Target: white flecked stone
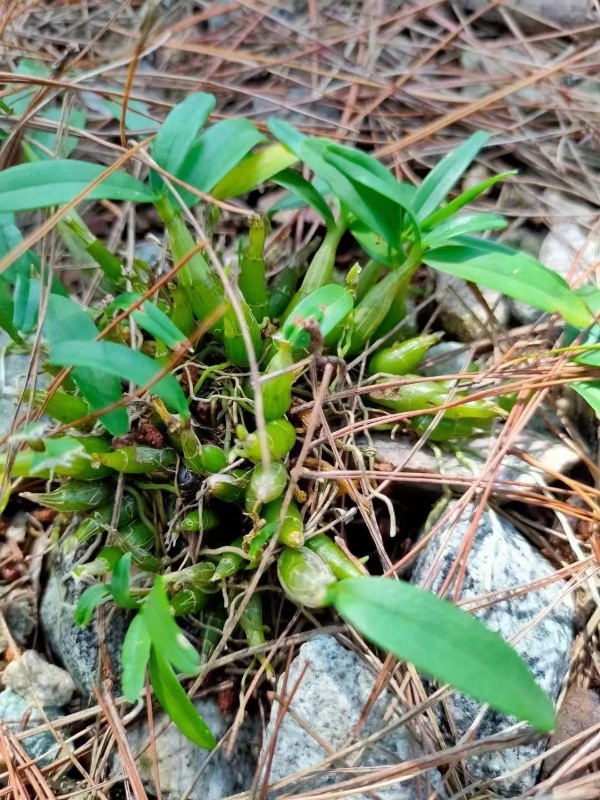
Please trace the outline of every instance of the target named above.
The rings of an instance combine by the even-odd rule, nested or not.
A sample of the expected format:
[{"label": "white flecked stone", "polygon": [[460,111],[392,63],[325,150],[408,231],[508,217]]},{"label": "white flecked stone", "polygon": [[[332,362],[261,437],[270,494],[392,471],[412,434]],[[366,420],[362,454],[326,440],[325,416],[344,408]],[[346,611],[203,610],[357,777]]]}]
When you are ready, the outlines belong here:
[{"label": "white flecked stone", "polygon": [[[526,662],[540,686],[556,701],[568,669],[573,633],[574,607],[570,597],[557,601],[565,586],[564,581],[556,581],[543,588],[494,605],[476,613],[478,618],[509,641],[546,610],[551,610],[513,645]],[[554,568],[511,524],[497,515],[486,511],[482,517],[471,547],[459,596],[460,600],[478,597],[490,592],[520,586],[554,574]],[[474,507],[469,505],[456,525],[444,526],[426,546],[417,560],[411,580],[415,585],[438,591],[459,555],[459,551],[470,524]],[[478,780],[497,779],[524,764],[545,750],[546,740],[530,745],[477,755],[467,759],[467,767],[472,778]],[[469,729],[481,707],[478,702],[459,693],[454,693],[448,702],[458,737],[462,737]],[[495,780],[491,788],[506,796],[520,794],[533,786],[540,768],[539,763],[508,779]],[[517,721],[491,709],[485,713],[476,736],[482,738],[497,734]],[[456,569],[445,597],[452,596],[456,579]],[[456,500],[448,508],[456,508]]]},{"label": "white flecked stone", "polygon": [[[375,682],[374,675],[355,654],[339,645],[332,636],[319,635],[303,645],[290,667],[287,684],[288,693],[306,669],[289,707],[333,752],[342,748],[352,739],[354,729],[369,698]],[[424,754],[406,726],[402,726],[363,751],[357,762],[355,750],[351,764],[338,763],[347,770],[342,773],[330,768],[318,777],[310,777],[290,789],[289,785],[280,792],[272,791],[268,797],[276,797],[280,794],[295,794],[338,783],[352,776],[347,767],[383,767],[414,759]],[[270,775],[270,784],[316,765],[328,755],[319,742],[290,715],[286,714],[278,731]],[[417,778],[377,790],[376,795],[383,800],[413,800],[428,797],[434,787],[440,783],[439,773],[434,769]],[[394,720],[394,715],[389,715],[390,708],[395,704],[395,697],[387,690],[380,695],[360,733],[360,739],[365,738]],[[264,755],[274,734],[279,704],[274,702],[263,748]],[[366,794],[354,794],[346,800],[366,800]],[[283,675],[278,682],[278,695],[283,693]]]}]

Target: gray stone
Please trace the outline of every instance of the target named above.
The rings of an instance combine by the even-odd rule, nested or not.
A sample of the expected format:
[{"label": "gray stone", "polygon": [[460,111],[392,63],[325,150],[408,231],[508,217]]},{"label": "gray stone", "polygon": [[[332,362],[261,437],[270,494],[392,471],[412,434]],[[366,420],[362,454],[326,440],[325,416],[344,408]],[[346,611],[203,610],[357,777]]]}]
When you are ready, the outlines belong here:
[{"label": "gray stone", "polygon": [[[196,746],[185,737],[174,724],[170,723],[164,732],[156,738],[156,756],[163,800],[179,800],[184,796],[190,800],[217,800],[250,789],[256,766],[256,754],[260,737],[257,725],[247,721],[242,725],[230,760],[225,755],[226,746],[221,748],[204,767],[210,753]],[[215,698],[196,699],[194,704],[217,740],[225,734],[233,721],[231,715],[222,715]],[[129,745],[134,756],[147,745],[149,738],[148,724],[144,714],[143,721],[128,730],[127,736]],[[151,749],[147,748],[135,760],[142,781],[152,794],[154,786]],[[121,762],[117,752],[111,763],[111,776],[116,778],[121,772]],[[167,719],[163,711],[154,715],[154,731],[160,731]]]},{"label": "gray stone", "polygon": [[[499,603],[477,612],[478,618],[509,642],[543,612],[550,609],[535,626],[515,642],[514,647],[527,663],[540,686],[556,701],[568,669],[573,635],[574,607],[571,598],[556,601],[566,586],[563,581],[556,581],[543,588]],[[511,524],[492,512],[485,510],[471,546],[459,595],[460,600],[479,597],[488,593],[527,584],[554,575],[554,568]],[[438,592],[459,556],[475,507],[471,505],[466,508],[457,523],[444,526],[425,547],[416,562],[410,583]],[[495,780],[520,767],[544,751],[547,742],[541,742],[506,750],[485,753],[467,758],[467,768],[474,780]],[[459,693],[453,693],[447,704],[458,738],[466,734],[481,708],[478,702]],[[521,794],[533,786],[540,768],[538,763],[512,777],[494,781],[492,789],[504,795]],[[482,738],[497,734],[517,721],[501,713],[488,710],[477,730],[477,737]],[[456,570],[445,595],[452,596],[456,580]],[[456,508],[457,500],[448,509]]]},{"label": "gray stone", "polygon": [[[320,635],[303,645],[290,667],[287,684],[288,690],[296,684],[302,673],[306,670],[289,706],[296,718],[306,724],[334,752],[350,743],[354,729],[369,698],[375,682],[375,676],[355,654],[340,646],[333,637]],[[317,765],[328,755],[315,738],[290,715],[286,714],[278,731],[269,780],[271,784]],[[420,757],[422,750],[405,726],[389,733],[363,751],[356,751],[348,762],[339,762],[338,767],[383,767]],[[434,768],[426,775],[376,791],[380,800],[411,800],[429,796],[432,787],[440,783],[439,773]],[[381,693],[359,735],[361,739],[371,735],[395,718],[388,719],[390,708],[397,702],[390,691]],[[304,780],[292,790],[287,786],[282,792],[295,794],[334,784],[350,777],[348,772],[336,774],[330,766],[324,774]],[[263,748],[263,755],[269,747],[276,727],[279,705],[274,702]],[[346,800],[366,800],[366,794],[355,794]],[[278,695],[283,693],[283,675],[278,682]],[[274,790],[270,797],[275,797],[279,794]],[[357,752],[361,755],[357,763]]]},{"label": "gray stone", "polygon": [[[85,551],[85,547],[67,554],[58,549],[52,559],[50,576],[43,594],[40,607],[40,622],[54,655],[70,674],[84,694],[91,694],[94,685],[98,683],[100,644],[98,624],[98,614],[94,614],[91,624],[86,628],[76,626],[73,617],[77,603],[87,585],[73,577],[71,572]],[[121,675],[120,653],[131,615],[117,609],[111,609],[105,618],[102,640],[103,650],[109,657],[111,670],[118,682]]]},{"label": "gray stone", "polygon": [[[17,694],[10,689],[6,689],[0,693],[0,719],[7,723],[12,733],[17,733],[24,729],[23,722],[24,715],[28,714],[28,721],[25,729],[31,729],[37,727],[46,721],[35,704]],[[57,756],[59,747],[52,733],[48,731],[24,739],[20,742],[23,748],[31,758],[41,758],[37,765],[45,766],[51,763]],[[64,715],[65,709],[55,706],[44,707],[44,712],[49,719],[55,719]]]},{"label": "gray stone", "polygon": [[[485,309],[472,292],[465,281],[457,277],[438,272],[436,276],[436,299],[440,308],[440,319],[446,331],[455,336],[462,342],[472,341],[480,335],[482,327],[488,324],[489,318]],[[498,292],[484,287],[479,287],[500,328],[505,327],[508,321],[508,305],[505,298]]]},{"label": "gray stone", "polygon": [[65,670],[47,662],[45,658],[35,650],[27,650],[17,659],[10,662],[4,671],[2,678],[4,685],[26,699],[37,699],[43,706],[68,705],[76,689],[73,679]]},{"label": "gray stone", "polygon": [[24,387],[30,359],[29,355],[18,353],[18,346],[14,344],[5,332],[0,330],[0,435],[5,435],[10,429],[16,409],[15,403]]},{"label": "gray stone", "polygon": [[[569,29],[600,21],[593,0],[511,0],[509,12],[514,13],[519,23],[527,30],[549,30],[543,21],[545,20],[552,25]],[[470,13],[481,9],[489,5],[488,0],[461,0],[460,4],[465,12]],[[485,19],[502,21],[499,11],[491,10],[485,15]]]},{"label": "gray stone", "polygon": [[451,341],[443,341],[429,349],[426,359],[420,369],[420,373],[426,377],[438,376],[450,374],[458,374],[465,368],[469,361],[470,350],[469,346],[459,342]]},{"label": "gray stone", "polygon": [[[375,450],[377,460],[389,463],[393,468],[402,465],[402,470],[408,474],[415,473],[444,476],[444,483],[457,492],[465,491],[468,485],[463,482],[454,482],[452,478],[472,478],[480,474],[495,442],[496,437],[492,433],[463,441],[457,440],[461,452],[457,453],[445,448],[438,457],[426,443],[419,451],[408,458],[414,445],[414,439],[403,435],[393,439],[387,434],[373,434],[370,441]],[[507,487],[502,484],[507,481],[515,482],[514,490],[539,484],[539,478],[545,476],[551,480],[550,473],[545,473],[544,469],[564,474],[568,472],[580,462],[576,452],[549,434],[527,429],[514,438],[513,447],[536,459],[540,465],[540,469],[535,468],[523,461],[516,452],[505,455],[492,491],[500,500]],[[434,491],[441,491],[442,480],[438,483],[424,482],[420,487]],[[358,444],[365,444],[367,439],[361,439]]]},{"label": "gray stone", "polygon": [[8,597],[3,603],[2,611],[11,634],[19,646],[27,646],[37,623],[36,601],[33,593],[29,588],[23,589],[18,589],[11,591]]}]

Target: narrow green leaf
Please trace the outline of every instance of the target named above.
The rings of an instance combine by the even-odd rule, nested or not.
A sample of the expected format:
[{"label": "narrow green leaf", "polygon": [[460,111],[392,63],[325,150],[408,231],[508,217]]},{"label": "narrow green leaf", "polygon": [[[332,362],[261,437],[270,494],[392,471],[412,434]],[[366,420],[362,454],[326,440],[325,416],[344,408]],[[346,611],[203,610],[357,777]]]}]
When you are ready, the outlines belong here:
[{"label": "narrow green leaf", "polygon": [[148,666],[150,679],[153,689],[160,704],[171,719],[188,739],[203,749],[212,750],[216,745],[216,741],[210,730],[183,689],[172,668],[157,647],[152,647]]},{"label": "narrow green leaf", "polygon": [[278,173],[271,178],[273,182],[285,188],[322,216],[328,225],[335,225],[335,221],[332,213],[326,201],[313,184],[304,179],[299,172],[288,168]]},{"label": "narrow green leaf", "polygon": [[[161,367],[158,362],[140,352],[119,344],[103,341],[94,341],[78,342],[75,347],[73,342],[64,341],[52,346],[49,363],[64,366],[88,367],[92,370],[99,370],[127,381],[143,386],[155,378]],[[181,387],[173,375],[167,374],[151,387],[151,392],[164,400],[167,405],[182,416],[189,417],[189,411],[186,399]]]},{"label": "narrow green leaf", "polygon": [[123,694],[130,703],[136,703],[144,688],[146,670],[150,655],[151,642],[149,633],[142,613],[138,613],[133,619],[129,627],[123,643],[121,654],[122,672],[121,682]]},{"label": "narrow green leaf", "polygon": [[[290,194],[281,198],[268,209],[269,216],[273,216],[276,212],[294,210],[307,207],[308,203],[299,196],[294,194]],[[309,183],[324,199],[332,195],[330,188],[322,179],[316,177]]]},{"label": "narrow green leaf", "polygon": [[600,415],[600,381],[584,382],[586,381],[573,381],[568,385],[585,400],[596,413]]},{"label": "narrow green leaf", "polygon": [[303,328],[301,323],[312,319],[318,323],[321,333],[324,338],[340,324],[353,308],[353,300],[350,294],[341,286],[337,284],[329,284],[312,292],[299,303],[288,318],[282,330],[283,337],[296,349],[306,348],[310,343],[310,333]]},{"label": "narrow green leaf", "polygon": [[79,598],[74,614],[74,620],[76,625],[83,628],[88,626],[95,610],[106,598],[110,597],[110,590],[108,586],[104,584],[94,584],[86,589]]},{"label": "narrow green leaf", "polygon": [[530,722],[538,731],[549,732],[554,728],[555,716],[553,702],[535,681],[526,664],[499,634],[492,632],[473,616],[429,592],[400,581],[376,577],[341,580],[330,588],[330,598],[340,615],[369,640],[434,677],[505,713]]},{"label": "narrow green leaf", "polygon": [[480,131],[473,134],[469,139],[449,153],[430,171],[418,189],[415,198],[415,206],[419,221],[427,219],[437,208],[456,184],[481,149],[491,137],[488,133]]},{"label": "narrow green leaf", "polygon": [[130,575],[132,555],[129,551],[121,557],[114,568],[112,576],[110,589],[115,603],[120,607],[128,609],[139,608],[139,602],[131,595],[130,586]]},{"label": "narrow green leaf", "polygon": [[[191,147],[178,173],[179,178],[204,193],[209,193],[249,152],[252,148],[264,140],[264,137],[250,121],[244,118],[225,119],[208,128]],[[180,190],[181,196],[189,207],[200,201],[197,196],[184,190]]]},{"label": "narrow green leaf", "polygon": [[32,475],[39,475],[44,474],[48,471],[53,471],[58,467],[72,467],[83,459],[90,461],[90,458],[82,444],[78,440],[67,437],[63,437],[55,439],[44,439],[44,450],[35,450],[32,456],[30,471]]},{"label": "narrow green leaf", "polygon": [[422,230],[430,230],[452,216],[464,207],[475,200],[488,189],[495,184],[512,175],[517,174],[516,170],[502,173],[491,177],[470,188],[448,203],[440,208],[428,217],[422,223]]},{"label": "narrow green leaf", "polygon": [[442,223],[434,228],[422,237],[422,243],[431,246],[438,245],[448,240],[462,235],[502,229],[506,228],[507,224],[506,220],[502,216],[497,214],[477,213],[452,218]]},{"label": "narrow green leaf", "polygon": [[199,654],[188,640],[173,618],[165,589],[161,578],[157,576],[154,585],[143,607],[143,611],[149,633],[154,646],[175,669],[186,675],[194,675],[199,672],[200,664]]},{"label": "narrow green leaf", "polygon": [[[88,162],[73,160],[37,161],[36,162],[18,165],[0,172],[0,213],[32,210],[66,203],[72,200],[105,171],[106,167]],[[106,199],[147,203],[152,202],[157,198],[144,184],[126,173],[118,171],[111,174],[86,195],[86,199]]]},{"label": "narrow green leaf", "polygon": [[286,148],[300,158],[300,146],[308,137],[304,134],[298,131],[290,124],[282,120],[270,117],[267,121],[267,127],[274,137],[280,141]]},{"label": "narrow green leaf", "polygon": [[[173,349],[186,340],[185,336],[169,318],[166,314],[147,299],[139,310],[134,311],[131,315],[137,324],[157,339],[162,340],[169,348]],[[115,310],[124,310],[140,299],[141,294],[133,292],[128,292],[120,295],[111,302],[107,309],[109,313]]]},{"label": "narrow green leaf", "polygon": [[349,222],[348,229],[358,243],[369,257],[393,269],[401,261],[399,252],[391,248],[389,244],[378,234],[372,231],[368,225],[362,220],[352,216]]},{"label": "narrow green leaf", "polygon": [[[67,348],[72,351],[77,351],[84,342],[93,340],[99,334],[98,330],[83,308],[67,298],[51,293],[43,326],[43,332],[51,347],[60,346],[63,342],[68,342]],[[73,370],[72,379],[90,405],[93,411],[98,411],[118,401],[122,396],[121,384],[118,377],[104,371],[100,372],[88,365],[82,365]],[[129,419],[125,408],[121,408],[101,416],[101,422],[114,437],[126,434],[129,429]],[[31,282],[39,287],[39,282]],[[78,343],[73,348],[73,342]]]},{"label": "narrow green leaf", "polygon": [[283,145],[278,143],[269,146],[257,152],[250,155],[243,160],[218,182],[211,191],[213,197],[224,200],[248,193],[282,170],[294,164],[300,159]]},{"label": "narrow green leaf", "polygon": [[[152,148],[152,157],[157,164],[172,175],[179,177],[179,172],[191,147],[199,132],[204,126],[216,103],[215,97],[207,93],[201,92],[189,95],[185,100],[174,107],[167,116],[157,135]],[[163,183],[158,173],[151,171],[150,176],[150,184],[155,191],[160,191]]]},{"label": "narrow green leaf", "polygon": [[325,159],[328,146],[327,140],[315,139],[305,139],[300,146],[301,158],[312,170],[328,184],[332,191],[351,213],[362,220],[374,231],[380,235],[393,246],[399,247],[402,224],[402,209],[395,203],[382,196],[380,192],[374,190],[364,183],[352,180]]},{"label": "narrow green leaf", "polygon": [[14,309],[14,304],[8,282],[4,278],[0,277],[0,326],[10,337],[13,341],[20,342],[21,338],[17,330],[13,325]]},{"label": "narrow green leaf", "polygon": [[583,300],[573,293],[564,279],[545,267],[530,255],[487,241],[464,237],[468,243],[449,244],[429,250],[423,256],[423,262],[435,269],[496,290],[548,313],[559,312],[567,322],[584,328],[591,322],[591,314]]}]

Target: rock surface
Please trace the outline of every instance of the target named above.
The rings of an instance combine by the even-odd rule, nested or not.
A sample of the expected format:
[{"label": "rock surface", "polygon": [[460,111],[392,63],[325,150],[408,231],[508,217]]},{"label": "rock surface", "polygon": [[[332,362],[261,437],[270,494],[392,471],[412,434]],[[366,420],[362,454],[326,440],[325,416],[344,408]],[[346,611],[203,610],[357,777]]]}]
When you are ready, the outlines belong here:
[{"label": "rock surface", "polygon": [[[548,747],[550,749],[600,723],[600,698],[597,692],[587,688],[573,687],[567,691],[559,710],[556,729],[551,738]],[[584,744],[586,740],[582,739],[576,743],[562,748],[555,753],[548,756],[544,761],[542,772],[542,779],[550,776]],[[559,779],[558,784],[573,780],[586,774],[591,770],[598,771],[600,764],[595,764],[581,770],[571,772],[563,779]]]},{"label": "rock surface", "polygon": [[44,657],[34,650],[27,650],[20,657],[9,663],[4,671],[2,678],[4,685],[26,699],[36,698],[44,706],[55,706],[67,705],[76,689],[74,681],[66,671],[52,664],[48,663]]},{"label": "rock surface", "polygon": [[[59,550],[53,557],[50,576],[42,597],[40,608],[40,622],[54,655],[70,674],[79,688],[86,694],[91,694],[93,686],[98,680],[100,641],[98,626],[98,614],[94,614],[90,625],[83,629],[76,626],[73,617],[77,602],[87,585],[72,578],[70,572],[85,551],[85,547],[67,554]],[[120,676],[120,655],[130,616],[118,609],[107,615],[102,639],[103,647],[109,658],[112,671],[117,681]]]},{"label": "rock surface", "polygon": [[[540,621],[514,644],[516,650],[524,658],[540,686],[556,701],[567,672],[573,635],[574,606],[571,599],[556,601],[566,585],[558,580],[543,588],[494,605],[478,612],[477,616],[491,629],[500,633],[508,642],[543,612],[551,608]],[[554,574],[553,567],[510,523],[487,510],[483,515],[472,544],[459,596],[460,600],[478,597],[490,592],[520,586]],[[469,527],[474,507],[468,506],[456,525],[445,525],[425,548],[416,562],[411,582],[434,591],[439,590],[453,565],[460,556],[460,548]],[[475,780],[497,779],[521,766],[545,750],[546,742],[542,741],[530,745],[474,756],[467,759],[467,768]],[[469,730],[480,709],[480,704],[462,694],[454,693],[447,703],[459,738]],[[533,786],[540,768],[539,763],[507,779],[494,781],[492,789],[506,796],[520,794]],[[478,728],[477,737],[483,738],[500,732],[517,721],[496,711],[488,711]],[[456,577],[451,580],[447,595],[451,596],[455,585]],[[456,501],[449,506],[449,510],[456,507]]]},{"label": "rock surface", "polygon": [[[514,9],[519,22],[528,30],[549,30],[542,20],[560,27],[569,29],[592,22],[598,22],[598,14],[594,7],[592,0],[511,0],[511,10]],[[487,0],[462,0],[460,4],[468,14],[490,5]],[[491,11],[485,15],[486,19],[501,19],[498,11]]]},{"label": "rock surface", "polygon": [[[333,637],[321,635],[304,644],[291,666],[287,682],[288,690],[295,685],[306,667],[305,672],[292,700],[290,707],[295,716],[310,727],[318,738],[335,752],[349,743],[356,725],[373,689],[375,677],[355,654],[340,646]],[[290,715],[286,713],[277,735],[269,782],[274,783],[295,773],[315,766],[328,755],[315,738]],[[406,727],[401,727],[384,737],[364,752],[358,762],[338,764],[342,767],[354,766],[367,767],[388,766],[418,757],[422,752]],[[377,796],[383,800],[411,800],[429,796],[433,787],[441,781],[437,770],[431,770],[427,775],[377,791]],[[365,738],[381,728],[394,717],[383,719],[395,702],[392,694],[387,690],[380,695],[360,733],[360,738]],[[351,777],[351,773],[336,774],[329,770],[326,774],[306,780],[290,789],[289,784],[282,792],[294,794],[330,785]],[[263,746],[263,755],[269,746],[275,730],[279,705],[275,701]],[[354,794],[347,800],[365,800],[366,795]],[[283,693],[283,676],[278,683],[278,694]],[[275,790],[269,797],[278,797]]]},{"label": "rock surface", "polygon": [[426,377],[454,374],[458,374],[464,369],[470,369],[467,365],[469,361],[470,349],[468,345],[453,341],[443,341],[429,349],[427,356],[419,372]]},{"label": "rock surface", "polygon": [[[31,729],[43,724],[45,720],[37,707],[29,700],[22,697],[10,689],[6,689],[0,693],[0,719],[6,722],[13,733],[17,733],[24,729],[23,720],[27,713],[28,719],[26,729]],[[59,750],[59,746],[51,732],[45,732],[20,740],[23,748],[31,758],[42,757],[37,766],[46,766],[54,760]],[[49,719],[55,719],[64,715],[65,709],[55,706],[46,706],[43,711]]]},{"label": "rock surface", "polygon": [[[471,477],[479,475],[494,442],[493,435],[480,436],[462,444],[460,457],[449,451],[442,452],[439,460],[427,444],[406,461],[414,445],[414,439],[407,436],[399,436],[393,439],[386,434],[373,434],[371,439],[378,461],[390,463],[393,468],[402,465],[407,474],[418,472],[433,475],[444,474],[447,478],[446,483],[457,492],[466,491],[466,483],[452,482],[452,477]],[[537,469],[529,465],[516,454],[509,454],[504,458],[497,477],[498,482],[512,481],[519,484],[524,488],[537,484],[537,480],[545,468],[565,474],[580,462],[576,453],[549,434],[526,429],[515,438],[513,447],[540,461],[541,469]],[[422,482],[422,488],[434,491],[441,491],[441,483]],[[506,489],[499,483],[493,493],[500,494]],[[359,440],[360,445],[367,440]]]},{"label": "rock surface", "polygon": [[[156,750],[163,800],[179,800],[184,796],[189,800],[220,800],[238,792],[247,791],[251,786],[256,766],[255,752],[258,748],[259,732],[256,726],[246,722],[240,730],[231,760],[227,759],[223,748],[218,751],[202,769],[210,754],[192,743],[171,723],[156,740]],[[195,700],[195,706],[217,739],[223,736],[233,721],[231,716],[224,716],[213,698]],[[141,723],[128,730],[128,741],[134,757],[148,743],[149,731],[146,719]],[[136,760],[141,779],[149,792],[153,793],[154,786],[152,760],[148,747]],[[154,730],[159,731],[167,720],[163,711],[154,715]],[[120,760],[117,752],[111,763],[111,776],[116,777],[121,771]]]},{"label": "rock surface", "polygon": [[[464,280],[439,272],[436,275],[436,299],[440,308],[440,320],[446,331],[464,342],[472,341],[480,334],[482,326],[488,324],[488,314],[482,305],[478,301]],[[479,287],[499,326],[504,328],[508,321],[508,305],[505,298],[498,292],[489,288]]]}]

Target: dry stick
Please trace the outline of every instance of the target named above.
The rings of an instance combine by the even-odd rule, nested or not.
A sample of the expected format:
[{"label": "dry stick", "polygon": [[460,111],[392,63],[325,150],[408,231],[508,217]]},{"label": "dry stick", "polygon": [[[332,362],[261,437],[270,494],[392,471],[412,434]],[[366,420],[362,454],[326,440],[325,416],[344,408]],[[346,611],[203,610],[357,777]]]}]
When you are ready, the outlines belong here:
[{"label": "dry stick", "polygon": [[104,680],[102,694],[95,685],[93,691],[99,706],[116,740],[121,760],[130,782],[136,800],[148,800],[128,742],[125,728],[115,706],[112,696],[112,684],[111,680]]},{"label": "dry stick", "polygon": [[484,109],[502,99],[527,87],[567,69],[591,55],[600,52],[600,43],[582,51],[549,67],[535,72],[517,81],[497,90],[453,111],[448,112],[436,120],[409,134],[398,140],[376,150],[375,155],[380,158],[384,158],[419,142],[453,124]]}]

